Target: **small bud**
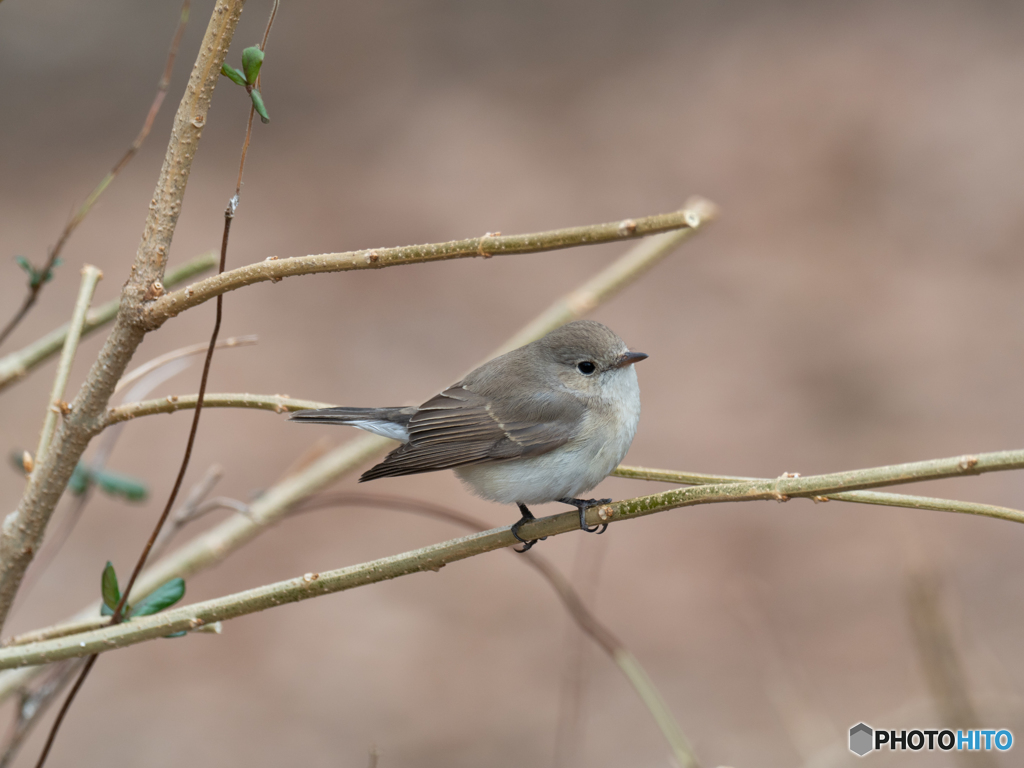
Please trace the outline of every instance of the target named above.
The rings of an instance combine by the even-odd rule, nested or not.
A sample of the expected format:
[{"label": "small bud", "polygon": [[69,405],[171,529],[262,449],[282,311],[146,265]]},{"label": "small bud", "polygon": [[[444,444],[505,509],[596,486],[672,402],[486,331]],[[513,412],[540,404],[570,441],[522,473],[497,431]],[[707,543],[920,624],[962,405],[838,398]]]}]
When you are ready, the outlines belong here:
[{"label": "small bud", "polygon": [[245,82],[251,86],[256,84],[264,58],[264,52],[257,46],[252,46],[244,49],[242,53],[242,65],[244,73]]}]

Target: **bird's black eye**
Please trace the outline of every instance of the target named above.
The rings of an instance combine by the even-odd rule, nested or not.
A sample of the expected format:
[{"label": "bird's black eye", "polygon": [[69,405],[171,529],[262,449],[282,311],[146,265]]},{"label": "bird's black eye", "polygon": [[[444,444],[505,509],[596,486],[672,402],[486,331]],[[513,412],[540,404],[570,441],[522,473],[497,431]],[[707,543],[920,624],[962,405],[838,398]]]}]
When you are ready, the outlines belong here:
[{"label": "bird's black eye", "polygon": [[593,362],[589,361],[583,361],[578,364],[577,367],[580,372],[586,375],[590,375],[596,370],[596,366]]}]

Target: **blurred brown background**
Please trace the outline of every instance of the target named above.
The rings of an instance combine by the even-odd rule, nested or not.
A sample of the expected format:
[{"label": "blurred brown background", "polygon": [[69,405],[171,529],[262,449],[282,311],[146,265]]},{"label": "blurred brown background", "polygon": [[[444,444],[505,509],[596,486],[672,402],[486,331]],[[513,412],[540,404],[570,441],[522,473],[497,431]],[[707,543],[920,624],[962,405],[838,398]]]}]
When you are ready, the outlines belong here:
[{"label": "blurred brown background", "polygon": [[[228,261],[233,265],[282,256],[540,230],[667,211],[697,192],[722,205],[722,219],[594,316],[651,357],[639,369],[646,409],[628,463],[740,475],[808,474],[1021,446],[1024,431],[1020,238],[1024,235],[1024,11],[1011,2],[408,2],[284,3],[268,47],[263,90],[273,123],[256,127]],[[1024,730],[1022,527],[989,519],[798,500],[680,510],[613,527],[604,537],[562,536],[537,548],[564,569],[598,571],[585,587],[596,611],[646,665],[706,766],[847,766],[846,729],[861,720],[886,728],[939,726],[907,615],[907,572],[923,563],[935,579],[984,727]],[[549,588],[511,555],[497,552],[446,568],[229,622],[223,634],[146,644],[102,657],[63,728],[50,765],[364,766],[374,744],[384,766],[552,766],[571,625]],[[228,294],[223,335],[258,333],[260,345],[217,355],[210,390],[277,393],[351,405],[391,405],[426,397],[452,381],[547,305],[625,249],[600,248],[291,279]],[[178,2],[7,0],[0,5],[0,306],[5,321],[25,290],[15,253],[40,262],[70,213],[133,139],[149,106],[178,13]],[[170,487],[184,445],[189,417],[178,414],[128,424],[109,467],[148,479],[153,498],[141,508],[97,497],[62,553],[4,629],[7,634],[54,622],[96,598],[104,560],[127,574]],[[0,353],[13,351],[68,318],[83,261],[105,270],[96,301],[116,297],[136,248],[171,121],[213,4],[196,2],[169,96],[148,143],[76,234],[38,307]],[[460,535],[449,526],[397,512],[338,509],[290,519],[187,587],[190,601],[402,551]],[[263,411],[206,412],[186,486],[216,461],[228,471],[216,493],[249,499],[322,435],[341,443],[353,433],[295,425]],[[662,737],[616,668],[588,647],[581,736],[567,765],[667,766]],[[220,81],[170,258],[175,265],[217,245],[248,111],[243,90]],[[35,446],[55,363],[2,393],[0,450]],[[515,510],[478,501],[448,472],[359,487],[442,502],[498,525],[513,523]],[[1010,473],[915,487],[913,491],[1022,507],[1024,479]],[[135,362],[209,337],[212,303],[172,321],[142,345]],[[249,3],[229,61],[260,38],[270,2]],[[874,756],[873,765],[951,765],[951,755]],[[14,508],[23,484],[13,470],[2,470],[0,512]],[[610,479],[597,492],[621,498],[661,486]],[[160,395],[196,391],[198,364],[157,390]],[[77,388],[103,337],[83,343],[71,384]],[[31,766],[42,742],[37,732],[18,763]]]}]

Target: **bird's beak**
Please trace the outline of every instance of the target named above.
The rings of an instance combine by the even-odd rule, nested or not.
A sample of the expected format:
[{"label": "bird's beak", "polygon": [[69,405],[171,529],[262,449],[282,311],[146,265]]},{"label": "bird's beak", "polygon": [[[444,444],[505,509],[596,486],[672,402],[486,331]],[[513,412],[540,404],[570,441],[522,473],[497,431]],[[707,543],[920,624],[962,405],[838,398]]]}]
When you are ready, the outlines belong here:
[{"label": "bird's beak", "polygon": [[612,366],[614,368],[620,368],[637,363],[647,358],[647,354],[629,351],[621,355]]}]

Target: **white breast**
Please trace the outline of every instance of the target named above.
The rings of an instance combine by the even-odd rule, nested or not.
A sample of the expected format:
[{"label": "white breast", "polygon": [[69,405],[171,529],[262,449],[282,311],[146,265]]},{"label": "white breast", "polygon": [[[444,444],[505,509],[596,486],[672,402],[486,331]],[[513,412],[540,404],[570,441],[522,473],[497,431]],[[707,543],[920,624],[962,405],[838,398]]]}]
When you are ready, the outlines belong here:
[{"label": "white breast", "polygon": [[569,443],[540,456],[467,466],[454,469],[456,473],[478,496],[501,503],[537,504],[567,498],[577,498],[599,484],[625,457],[636,431],[640,414],[639,388],[634,366],[608,372],[602,386],[602,397],[588,408],[581,429]]}]

